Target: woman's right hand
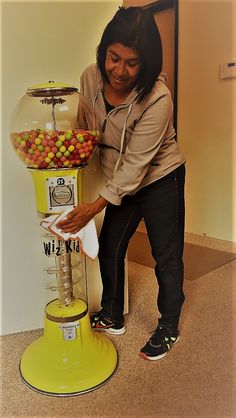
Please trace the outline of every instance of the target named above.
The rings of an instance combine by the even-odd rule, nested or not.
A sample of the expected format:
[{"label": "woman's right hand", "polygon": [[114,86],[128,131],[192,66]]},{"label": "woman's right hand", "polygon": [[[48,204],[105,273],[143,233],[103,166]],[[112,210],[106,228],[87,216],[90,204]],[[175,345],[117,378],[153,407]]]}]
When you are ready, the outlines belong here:
[{"label": "woman's right hand", "polygon": [[75,207],[75,209],[68,214],[65,220],[59,222],[56,226],[60,229],[65,233],[69,233],[74,234],[84,227],[95,215],[103,210],[107,205],[108,201],[101,197],[100,197],[94,202],[81,204]]}]

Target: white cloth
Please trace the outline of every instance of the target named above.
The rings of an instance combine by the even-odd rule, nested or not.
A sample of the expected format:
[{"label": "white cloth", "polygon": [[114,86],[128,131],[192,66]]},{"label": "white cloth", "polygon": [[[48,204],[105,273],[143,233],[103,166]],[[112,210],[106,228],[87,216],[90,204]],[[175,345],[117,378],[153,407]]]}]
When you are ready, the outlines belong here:
[{"label": "white cloth", "polygon": [[73,209],[69,208],[61,214],[52,215],[46,218],[41,222],[41,226],[60,238],[66,241],[70,239],[73,240],[79,240],[82,251],[89,257],[93,259],[97,257],[99,247],[97,234],[96,227],[94,219],[91,219],[81,230],[74,234],[65,233],[56,226],[60,221],[65,220],[67,216]]}]

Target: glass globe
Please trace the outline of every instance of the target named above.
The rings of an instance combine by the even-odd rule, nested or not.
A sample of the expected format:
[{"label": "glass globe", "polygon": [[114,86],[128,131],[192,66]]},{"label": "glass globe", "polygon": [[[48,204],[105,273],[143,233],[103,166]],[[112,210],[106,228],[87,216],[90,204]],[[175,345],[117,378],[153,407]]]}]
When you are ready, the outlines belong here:
[{"label": "glass globe", "polygon": [[13,113],[11,125],[11,140],[14,148],[17,154],[27,167],[38,169],[55,169],[68,168],[86,165],[91,158],[95,149],[98,139],[99,134],[96,128],[96,121],[94,112],[92,107],[85,97],[80,94],[77,88],[67,85],[51,81],[47,83],[33,86],[27,90],[26,94],[20,99]]}]

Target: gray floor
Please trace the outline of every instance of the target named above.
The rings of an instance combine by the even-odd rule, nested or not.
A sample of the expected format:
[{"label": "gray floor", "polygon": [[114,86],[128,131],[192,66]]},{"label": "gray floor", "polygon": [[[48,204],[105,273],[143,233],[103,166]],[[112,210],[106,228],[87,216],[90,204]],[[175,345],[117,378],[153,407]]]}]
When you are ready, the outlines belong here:
[{"label": "gray floor", "polygon": [[192,281],[186,279],[185,284],[186,301],[184,306],[180,329],[181,339],[168,354],[167,357],[157,362],[149,362],[139,358],[138,353],[140,348],[150,336],[150,332],[156,327],[156,282],[151,268],[131,262],[129,264],[130,313],[126,319],[128,330],[126,334],[111,338],[117,348],[119,355],[119,366],[111,380],[99,389],[90,393],[70,398],[60,398],[44,396],[29,389],[21,382],[18,370],[19,361],[23,351],[42,331],[35,331],[16,334],[2,337],[2,347],[1,351],[3,368],[1,417],[63,417],[67,416],[84,418],[89,417],[151,417],[172,418],[176,417],[221,418],[232,418],[236,416],[235,357],[235,327],[233,323],[233,313],[236,309],[236,261],[232,261],[209,273]]}]

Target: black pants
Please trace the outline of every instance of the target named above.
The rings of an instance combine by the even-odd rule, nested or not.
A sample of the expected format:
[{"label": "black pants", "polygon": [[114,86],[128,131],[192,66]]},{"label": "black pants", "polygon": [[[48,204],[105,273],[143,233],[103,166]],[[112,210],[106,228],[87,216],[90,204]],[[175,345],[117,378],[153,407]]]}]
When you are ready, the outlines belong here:
[{"label": "black pants", "polygon": [[178,326],[181,308],[184,301],[183,284],[183,264],[184,228],[184,196],[185,166],[182,165],[171,173],[139,191],[135,195],[123,197],[121,207],[110,204],[107,207],[99,240],[100,246],[99,255],[100,267],[103,285],[103,291],[101,304],[103,313],[111,319],[123,322],[124,298],[124,259],[130,239],[134,233],[142,217],[145,223],[152,250],[152,254],[156,262],[155,271],[159,287],[157,306],[161,315],[160,324]]}]

